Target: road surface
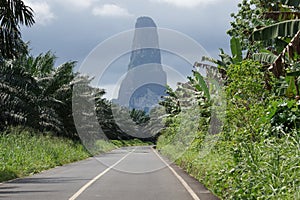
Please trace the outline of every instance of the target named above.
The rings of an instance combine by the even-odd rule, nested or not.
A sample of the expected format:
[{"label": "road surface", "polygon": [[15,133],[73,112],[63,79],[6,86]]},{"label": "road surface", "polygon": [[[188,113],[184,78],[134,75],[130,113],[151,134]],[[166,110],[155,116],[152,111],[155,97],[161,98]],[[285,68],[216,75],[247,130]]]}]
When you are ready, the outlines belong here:
[{"label": "road surface", "polygon": [[108,153],[82,161],[52,169],[33,176],[21,179],[17,179],[0,185],[0,199],[7,200],[97,200],[179,200],[213,200],[217,199],[204,187],[176,166],[168,164],[155,150],[150,147],[128,147],[118,149]]}]

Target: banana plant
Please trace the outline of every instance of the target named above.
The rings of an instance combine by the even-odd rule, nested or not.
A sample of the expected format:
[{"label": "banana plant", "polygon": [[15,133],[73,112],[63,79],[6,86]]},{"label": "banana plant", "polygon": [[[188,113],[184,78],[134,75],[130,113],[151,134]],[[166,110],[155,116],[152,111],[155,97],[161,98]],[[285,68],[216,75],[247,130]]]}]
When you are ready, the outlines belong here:
[{"label": "banana plant", "polygon": [[[232,37],[230,41],[231,52],[232,56],[229,55],[225,53],[223,49],[220,49],[220,53],[219,55],[221,59],[222,60],[216,60],[216,59],[205,56],[202,57],[202,61],[207,61],[213,63],[217,65],[220,73],[221,73],[223,78],[227,77],[226,76],[226,72],[229,66],[233,64],[236,64],[242,61],[243,59],[243,55],[241,43],[239,39],[235,37]],[[195,66],[201,65],[201,63],[195,63]]]},{"label": "banana plant", "polygon": [[230,41],[230,44],[232,56],[233,64],[241,62],[243,60],[242,53],[242,49],[240,41],[236,37],[232,37]]},{"label": "banana plant", "polygon": [[269,51],[267,52],[256,53],[252,55],[252,59],[266,65],[270,65],[276,61],[277,57],[276,55]]},{"label": "banana plant", "polygon": [[204,97],[206,98],[209,103],[210,99],[210,94],[209,89],[206,82],[205,81],[203,76],[197,71],[193,70],[193,77],[188,77],[188,78],[190,82],[197,92],[203,92]]},{"label": "banana plant", "polygon": [[279,78],[279,77],[284,75],[286,66],[286,61],[287,61],[286,57],[293,58],[296,52],[296,54],[300,54],[300,48],[299,44],[300,40],[300,20],[288,20],[265,27],[258,30],[254,31],[251,37],[251,40],[255,41],[256,40],[270,40],[278,38],[292,38],[290,42],[288,44],[276,58],[274,61],[274,56],[270,55],[269,57],[260,55],[258,56],[257,54],[256,58],[260,57],[266,59],[270,59],[268,60],[273,61],[270,66],[269,70],[272,71],[275,76]]},{"label": "banana plant", "polygon": [[269,40],[278,38],[282,39],[287,38],[291,38],[290,42],[285,47],[277,56],[271,52],[265,53],[266,52],[258,53],[253,55],[253,59],[260,61],[261,63],[265,63],[269,66],[269,70],[278,78],[282,76],[286,76],[286,81],[288,82],[288,86],[286,90],[286,96],[291,97],[295,96],[299,98],[299,89],[298,78],[300,75],[299,61],[300,47],[300,20],[287,20],[261,29],[254,32],[252,36],[252,40]]}]

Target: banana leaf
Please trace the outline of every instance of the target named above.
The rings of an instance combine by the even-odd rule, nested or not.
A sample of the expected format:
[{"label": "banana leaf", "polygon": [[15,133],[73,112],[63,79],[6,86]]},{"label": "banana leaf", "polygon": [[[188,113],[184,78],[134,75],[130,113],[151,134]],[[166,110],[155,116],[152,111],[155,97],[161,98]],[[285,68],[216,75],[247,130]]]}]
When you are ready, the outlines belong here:
[{"label": "banana leaf", "polygon": [[253,32],[253,33],[251,36],[250,40],[255,41],[265,40],[269,40],[274,39],[280,37],[294,37],[296,34],[300,29],[300,20],[288,20],[286,21],[281,22],[265,27],[264,27]]},{"label": "banana leaf", "polygon": [[275,62],[277,58],[277,56],[271,53],[255,53],[252,58],[256,61],[261,62],[259,63],[264,63],[271,64]]},{"label": "banana leaf", "polygon": [[230,40],[230,42],[231,50],[233,58],[233,62],[236,63],[241,62],[242,60],[242,49],[241,45],[240,40],[234,37]]}]

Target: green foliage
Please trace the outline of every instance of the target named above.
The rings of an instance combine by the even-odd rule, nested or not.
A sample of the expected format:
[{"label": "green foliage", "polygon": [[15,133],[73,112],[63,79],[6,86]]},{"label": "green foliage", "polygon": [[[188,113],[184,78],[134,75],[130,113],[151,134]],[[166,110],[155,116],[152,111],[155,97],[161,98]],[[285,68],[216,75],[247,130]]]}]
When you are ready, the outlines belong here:
[{"label": "green foliage", "polygon": [[180,106],[178,98],[176,93],[171,87],[167,85],[166,88],[166,94],[169,96],[165,96],[163,101],[159,102],[160,105],[164,106],[166,113],[169,114],[175,115],[179,113],[181,110],[180,111]]},{"label": "green foliage", "polygon": [[252,55],[252,59],[255,61],[258,61],[260,63],[269,65],[273,63],[274,63],[277,58],[277,56],[270,52],[262,52],[260,53],[256,53]]},{"label": "green foliage", "polygon": [[233,63],[237,63],[242,61],[243,57],[242,59],[242,49],[240,41],[238,38],[232,37],[230,41],[230,45],[233,58]]},{"label": "green foliage", "polygon": [[[22,124],[26,123],[26,117],[30,115],[33,119],[37,116],[34,111],[35,106],[33,101],[34,99],[35,93],[40,91],[37,84],[36,80],[22,68],[19,68],[3,63],[0,66],[0,88],[1,108],[0,106],[1,116],[0,127],[2,128],[7,125]],[[35,124],[35,119],[27,123]]]},{"label": "green foliage", "polygon": [[53,67],[55,65],[55,61],[56,57],[54,56],[52,52],[48,51],[48,52],[44,54],[42,53],[37,56],[37,57],[22,55],[22,57],[20,59],[16,60],[17,64],[22,66],[25,68],[25,72],[26,71],[34,77],[41,78],[45,77],[50,74],[55,70]]},{"label": "green foliage", "polygon": [[234,149],[233,154],[235,162],[235,167],[229,171],[227,171],[230,180],[232,181],[230,191],[228,194],[227,198],[234,199],[256,198],[265,199],[293,199],[295,196],[299,188],[299,179],[300,171],[298,167],[299,158],[296,157],[299,155],[299,141],[296,140],[297,136],[293,135],[292,137],[286,137],[282,139],[273,138],[267,139],[260,143],[252,143],[242,142]]},{"label": "green foliage", "polygon": [[14,178],[27,176],[57,166],[88,158],[92,154],[97,154],[110,151],[117,148],[125,146],[139,146],[152,145],[152,142],[144,142],[137,139],[120,141],[122,140],[114,140],[110,141],[104,140],[97,140],[94,147],[95,147],[92,152],[88,152],[83,145],[78,142],[68,139],[54,136],[50,133],[41,133],[34,130],[22,127],[14,127],[16,128],[11,128],[4,132],[0,133],[0,182],[12,179]]},{"label": "green foliage", "polygon": [[20,127],[16,128],[11,128],[5,132],[0,134],[0,181],[8,180],[13,178],[26,176],[35,173],[37,173],[50,168],[79,160],[89,157],[90,155],[80,143],[67,139],[58,138],[53,136],[49,133],[40,133],[30,129],[26,129]]},{"label": "green foliage", "polygon": [[197,71],[193,70],[193,79],[192,77],[188,77],[193,87],[199,92],[203,92],[204,93],[204,97],[208,100],[206,101],[210,101],[210,96],[209,89],[202,75]]},{"label": "green foliage", "polygon": [[[204,139],[209,129],[202,128],[195,131],[195,136],[193,141],[180,157],[176,152],[181,148],[180,143],[173,143],[176,134],[182,130],[180,123],[181,118],[177,115],[166,120],[167,127],[162,133],[158,140],[157,146],[161,153],[167,156],[208,187],[214,193],[218,196],[224,199],[293,199],[297,197],[300,184],[298,177],[300,176],[299,159],[299,149],[300,149],[298,125],[299,117],[298,104],[296,100],[290,100],[286,98],[279,98],[273,93],[276,89],[269,91],[264,88],[265,80],[265,75],[261,64],[252,60],[245,60],[227,67],[227,81],[225,89],[227,98],[226,117],[224,123],[223,132],[217,137],[221,137],[213,148],[209,149],[207,154],[203,156],[203,147],[212,145]],[[210,115],[198,119],[199,127],[204,127]],[[271,79],[270,84],[275,85],[279,83],[275,80]],[[183,132],[181,137],[186,137]],[[191,126],[188,122],[186,126]]]},{"label": "green foliage", "polygon": [[0,3],[0,63],[4,59],[18,57],[23,53],[27,52],[26,45],[21,39],[20,25],[31,26],[34,24],[34,20],[33,11],[30,7],[26,6],[22,0],[1,0]]},{"label": "green foliage", "polygon": [[132,109],[134,110],[130,111],[130,116],[134,122],[138,125],[147,123],[150,119],[149,115],[144,111],[140,110]]},{"label": "green foliage", "polygon": [[[235,120],[229,125],[233,129],[230,141],[225,133],[221,135],[223,139],[218,141],[215,147],[204,158],[198,153],[203,143],[201,131],[190,147],[182,156],[176,159],[176,163],[186,170],[210,189],[221,198],[228,199],[293,199],[297,194],[299,187],[299,180],[300,170],[298,165],[299,161],[299,133],[291,131],[290,135],[285,135],[280,138],[268,136],[268,139],[258,140],[254,141],[251,137],[247,137],[248,133],[253,131],[260,135],[255,136],[263,139],[265,136],[260,131],[260,127],[264,127],[264,123],[260,120],[264,115],[263,107],[259,106],[250,110],[244,110],[241,114],[239,110],[232,110],[233,114],[228,116],[231,120]],[[158,150],[167,143],[166,137],[172,135],[172,129],[176,131],[176,127],[168,128],[168,134],[163,134],[159,139]],[[173,144],[169,144],[167,149],[161,152],[172,159],[178,146]],[[246,120],[240,117],[245,116]],[[250,115],[253,119],[249,119]],[[227,109],[230,111],[231,107]]]},{"label": "green foliage", "polygon": [[102,95],[98,93],[98,94],[95,99],[96,107],[96,112],[97,118],[102,130],[108,139],[114,140],[119,139],[128,139],[122,131],[115,122],[114,117],[112,110],[112,104],[111,102],[107,100],[102,98]]},{"label": "green foliage", "polygon": [[[214,77],[214,79],[221,79],[219,78],[226,79],[227,77],[227,71],[230,65],[240,63],[243,59],[242,45],[241,42],[240,38],[232,37],[230,41],[230,44],[232,56],[229,55],[225,53],[223,49],[220,49],[220,53],[219,56],[221,59],[222,60],[218,60],[204,56],[202,57],[202,61],[208,61],[213,63],[217,65],[218,72],[217,75],[221,74],[221,77]],[[211,70],[211,72],[215,71],[213,66],[208,66],[211,68],[210,69],[206,71],[210,72]],[[197,63],[196,61],[195,66],[201,66],[201,63]]]},{"label": "green foliage", "polygon": [[37,58],[25,55],[20,58],[0,63],[0,93],[1,103],[0,127],[4,128],[11,125],[24,125],[42,131],[52,131],[57,134],[75,139],[77,138],[75,127],[73,122],[71,100],[72,102],[72,83],[77,78],[73,71],[75,64],[74,62],[66,63],[58,67],[54,67],[55,56],[48,52],[48,53],[39,55]]},{"label": "green foliage", "polygon": [[225,72],[227,68],[227,67],[232,64],[233,64],[233,60],[231,56],[225,53],[223,49],[220,49],[220,51],[219,58],[220,56],[221,60],[216,60],[213,58],[208,57],[204,56],[202,57],[202,61],[208,61],[218,65],[218,68],[220,68],[224,70]]},{"label": "green foliage", "polygon": [[108,152],[116,148],[116,146],[114,144],[107,140],[97,140],[95,143],[94,149],[93,149],[91,153],[94,155],[105,152]]},{"label": "green foliage", "polygon": [[180,102],[180,112],[167,116],[164,120],[166,127],[161,131],[161,135],[158,139],[157,146],[162,153],[170,158],[170,160],[175,161],[182,156],[185,151],[191,146],[191,148],[199,148],[203,149],[206,147],[202,143],[213,130],[210,126],[211,118],[211,103],[212,101],[210,93],[213,89],[213,87],[207,87],[213,85],[209,83],[209,77],[203,78],[199,71],[193,70],[193,76],[188,77],[190,81],[187,83],[179,83],[174,96],[174,102]]},{"label": "green foliage", "polygon": [[[0,181],[26,175],[90,156],[81,144],[67,139],[55,137],[44,131],[50,131],[60,136],[79,139],[74,124],[75,116],[82,116],[82,123],[76,128],[86,132],[88,144],[92,144],[92,154],[108,151],[121,146],[146,145],[150,144],[129,136],[124,132],[131,132],[155,134],[161,132],[156,145],[159,150],[202,182],[218,196],[225,199],[296,199],[300,197],[299,138],[300,115],[299,108],[299,53],[300,31],[299,20],[300,14],[299,1],[291,0],[244,0],[238,4],[239,12],[231,15],[234,19],[228,32],[232,38],[230,42],[232,56],[228,55],[220,48],[220,60],[209,58],[202,58],[216,64],[221,76],[216,75],[215,70],[207,70],[207,78],[202,77],[199,71],[194,71],[188,83],[179,83],[176,90],[167,87],[167,95],[161,103],[168,115],[164,115],[165,128],[161,130],[152,124],[159,124],[148,117],[154,114],[161,116],[161,109],[157,108],[148,115],[142,111],[128,109],[116,106],[102,97],[105,91],[90,86],[91,79],[73,73],[75,62],[69,62],[54,68],[55,56],[50,52],[34,57],[27,55],[28,51],[21,39],[19,24],[30,26],[34,23],[31,9],[19,1],[0,1],[0,129],[6,129],[11,125],[20,125],[42,131],[44,133],[17,128],[9,130],[0,135]],[[218,103],[216,96],[222,97],[213,78],[223,78],[226,84],[225,89],[227,101],[226,109],[216,109],[213,103]],[[218,126],[218,115],[222,116],[226,115],[222,132],[213,130],[210,124]],[[97,128],[99,124],[106,136],[113,141],[103,140]],[[243,60],[243,50],[247,51],[247,59]],[[202,63],[196,63],[195,67],[204,67]],[[74,113],[71,106],[78,106]],[[274,77],[265,70],[273,71]],[[121,114],[114,117],[113,111]],[[144,125],[140,129],[135,125]]]},{"label": "green foliage", "polygon": [[[274,54],[278,54],[277,52],[280,51],[280,53],[272,63],[268,63],[270,64],[269,70],[278,78],[285,75],[285,70],[290,70],[294,71],[289,75],[297,76],[297,71],[292,68],[297,68],[299,64],[299,57],[300,51],[299,47],[300,35],[300,31],[293,25],[299,26],[298,20],[292,20],[290,21],[286,21],[276,24],[268,26],[260,30],[255,31],[252,36],[259,35],[259,37],[266,37],[257,39],[271,40],[274,36],[277,42],[273,42],[268,48],[273,49],[273,51],[277,53]],[[298,84],[295,85],[298,87]],[[263,36],[260,34],[264,34]],[[269,54],[272,55],[272,53]]]},{"label": "green foliage", "polygon": [[270,102],[268,109],[268,111],[266,117],[269,122],[270,122],[271,128],[270,134],[280,137],[287,133],[291,132],[292,130],[300,128],[300,113],[299,104],[300,103],[295,100],[281,99],[277,99],[279,100],[274,100]]},{"label": "green foliage", "polygon": [[245,107],[248,105],[252,105],[255,103],[263,100],[265,91],[264,86],[264,74],[261,70],[261,65],[258,63],[250,60],[246,60],[239,64],[231,65],[227,71],[228,81],[227,79],[228,85],[226,89],[228,99],[232,99],[232,101],[238,105],[241,104]]},{"label": "green foliage", "polygon": [[293,71],[295,72],[291,72],[287,73],[287,76],[291,76],[298,77],[300,76],[300,71]]},{"label": "green foliage", "polygon": [[[300,13],[300,9],[298,3],[294,3],[297,1],[284,1],[260,0],[244,0],[238,4],[239,9],[238,13],[230,15],[235,19],[231,24],[231,28],[228,32],[229,35],[240,39],[242,43],[242,49],[247,50],[249,54],[254,53],[265,47],[272,48],[278,48],[286,45],[286,42],[280,39],[270,41],[271,38],[275,38],[284,32],[287,33],[293,30],[297,30],[295,26],[297,22],[287,25],[288,26],[282,25],[286,22],[281,23],[282,21],[295,20],[299,19]],[[273,24],[279,23],[281,28]],[[283,26],[288,30],[282,30]],[[259,41],[263,39],[268,41]],[[253,34],[254,30],[257,33]],[[288,36],[293,37],[293,34]],[[273,45],[275,41],[276,45]],[[272,26],[273,28],[268,27]],[[261,31],[264,30],[264,33]]]},{"label": "green foliage", "polygon": [[260,40],[269,40],[274,39],[280,37],[293,37],[299,31],[300,27],[300,20],[287,20],[289,21],[285,21],[273,24],[254,31],[251,37],[251,40],[255,41]]},{"label": "green foliage", "polygon": [[249,42],[249,38],[253,31],[258,27],[262,27],[267,25],[270,24],[270,20],[266,19],[265,20],[262,16],[266,9],[266,7],[262,6],[261,3],[263,1],[257,0],[253,0],[249,1],[247,0],[243,0],[242,2],[238,4],[239,10],[236,14],[232,13],[231,16],[233,17],[234,21],[231,22],[231,28],[227,33],[232,37],[238,38],[241,42],[241,46],[243,50],[249,50],[249,46],[251,49],[254,48],[250,41]]}]

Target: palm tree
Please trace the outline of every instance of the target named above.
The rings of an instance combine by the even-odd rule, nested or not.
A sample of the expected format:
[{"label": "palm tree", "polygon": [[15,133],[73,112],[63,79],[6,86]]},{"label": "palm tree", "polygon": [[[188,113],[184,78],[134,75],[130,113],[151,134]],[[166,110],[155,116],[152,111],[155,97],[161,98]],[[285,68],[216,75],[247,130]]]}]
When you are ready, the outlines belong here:
[{"label": "palm tree", "polygon": [[0,61],[7,58],[12,58],[17,57],[26,50],[26,45],[21,39],[20,25],[31,26],[34,24],[34,20],[33,11],[30,7],[26,6],[22,0],[0,0]]},{"label": "palm tree", "polygon": [[73,138],[77,137],[76,129],[74,125],[72,113],[72,93],[74,82],[76,79],[76,73],[72,72],[76,62],[69,62],[57,67],[54,66],[55,56],[49,52],[45,54],[42,54],[35,58],[31,56],[24,55],[17,59],[6,61],[0,63],[0,121],[0,127],[6,127],[12,125],[22,125],[31,127],[43,131],[48,130],[62,136]]},{"label": "palm tree", "polygon": [[14,66],[12,62],[4,62],[0,64],[0,127],[3,128],[12,125],[27,125],[33,127],[37,126],[39,117],[37,113],[36,98],[35,94],[40,92],[37,81],[28,73],[22,68]]}]

